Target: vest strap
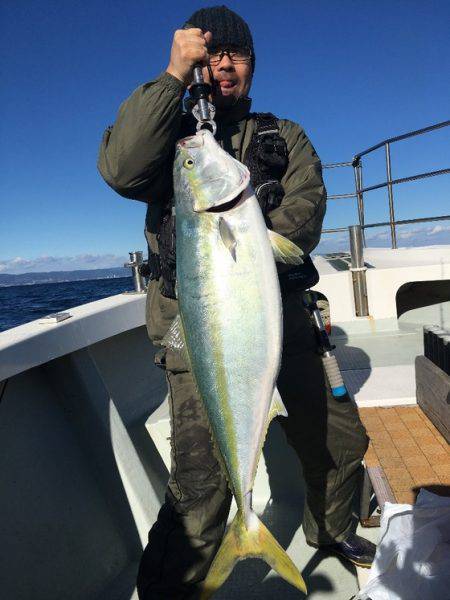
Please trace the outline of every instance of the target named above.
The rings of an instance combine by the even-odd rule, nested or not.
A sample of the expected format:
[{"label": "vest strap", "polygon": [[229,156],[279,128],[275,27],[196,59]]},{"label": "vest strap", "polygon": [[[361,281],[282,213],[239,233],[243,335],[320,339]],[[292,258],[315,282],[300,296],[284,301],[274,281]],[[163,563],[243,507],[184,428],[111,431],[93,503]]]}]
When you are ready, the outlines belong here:
[{"label": "vest strap", "polygon": [[288,154],[285,140],[280,136],[277,118],[271,113],[255,113],[251,115],[255,122],[254,131],[244,157],[243,161],[249,169],[251,176],[251,183],[267,223],[270,228],[269,213],[280,205],[284,194],[284,190],[281,184],[281,180],[286,171],[288,163]]}]

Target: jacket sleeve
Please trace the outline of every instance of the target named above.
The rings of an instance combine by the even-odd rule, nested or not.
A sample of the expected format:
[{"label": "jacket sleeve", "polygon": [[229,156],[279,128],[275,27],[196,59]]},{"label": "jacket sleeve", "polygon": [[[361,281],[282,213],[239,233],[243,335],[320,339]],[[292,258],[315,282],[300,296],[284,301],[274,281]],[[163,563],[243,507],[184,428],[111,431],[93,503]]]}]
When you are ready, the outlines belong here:
[{"label": "jacket sleeve", "polygon": [[274,230],[297,244],[308,256],[319,242],[323,220],[326,208],[326,191],[322,177],[322,169],[320,159],[302,128],[291,121],[280,120],[280,135],[285,138],[287,144],[289,159],[288,168],[281,182],[285,191],[285,195],[279,207],[273,210],[269,216]]},{"label": "jacket sleeve", "polygon": [[120,107],[116,122],[105,131],[100,147],[98,166],[100,173],[109,186],[124,197],[147,201],[152,201],[162,197],[172,183],[171,178],[172,168],[164,168],[173,156],[173,150],[181,124],[182,112],[181,100],[185,91],[185,85],[170,74],[164,73],[156,79],[139,87]]}]

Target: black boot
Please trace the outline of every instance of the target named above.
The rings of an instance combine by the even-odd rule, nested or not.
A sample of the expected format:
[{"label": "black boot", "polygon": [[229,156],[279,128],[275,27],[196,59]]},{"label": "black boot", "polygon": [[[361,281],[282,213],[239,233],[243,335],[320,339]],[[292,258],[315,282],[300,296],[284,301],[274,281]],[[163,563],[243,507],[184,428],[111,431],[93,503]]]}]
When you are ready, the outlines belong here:
[{"label": "black boot", "polygon": [[320,549],[321,551],[338,555],[359,567],[369,568],[374,560],[376,549],[376,545],[368,540],[353,533],[350,533],[344,541],[323,545],[319,545],[307,542],[309,545]]}]

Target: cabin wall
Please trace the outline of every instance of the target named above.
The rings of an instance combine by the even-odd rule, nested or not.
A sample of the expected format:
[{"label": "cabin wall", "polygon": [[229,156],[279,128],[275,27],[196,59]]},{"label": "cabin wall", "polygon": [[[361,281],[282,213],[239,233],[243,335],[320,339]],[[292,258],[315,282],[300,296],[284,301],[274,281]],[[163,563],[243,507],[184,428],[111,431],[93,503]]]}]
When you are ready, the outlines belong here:
[{"label": "cabin wall", "polygon": [[396,298],[397,311],[400,323],[408,324],[429,325],[433,324],[446,328],[450,328],[450,280],[440,280],[436,281],[416,282],[415,281],[405,284],[397,291]]}]

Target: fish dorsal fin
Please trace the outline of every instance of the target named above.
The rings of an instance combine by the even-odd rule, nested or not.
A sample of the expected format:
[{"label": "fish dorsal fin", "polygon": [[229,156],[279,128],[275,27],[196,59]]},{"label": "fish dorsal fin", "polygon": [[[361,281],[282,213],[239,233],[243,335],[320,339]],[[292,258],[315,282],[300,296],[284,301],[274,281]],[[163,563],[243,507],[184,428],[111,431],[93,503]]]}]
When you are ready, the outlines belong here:
[{"label": "fish dorsal fin", "polygon": [[272,247],[275,260],[280,263],[301,265],[303,262],[301,258],[303,255],[303,251],[295,244],[283,236],[273,231],[268,229],[268,234]]},{"label": "fish dorsal fin", "polygon": [[160,344],[179,353],[179,354],[189,366],[190,361],[185,340],[185,335],[180,315],[178,314],[172,322],[166,334]]},{"label": "fish dorsal fin", "polygon": [[232,230],[225,218],[221,217],[219,219],[219,231],[222,241],[227,249],[228,249],[234,261],[236,262],[236,248],[237,242]]},{"label": "fish dorsal fin", "polygon": [[277,416],[282,416],[287,417],[288,415],[287,411],[285,407],[277,387],[275,387],[273,393],[271,405],[269,410],[268,419],[268,423]]}]

